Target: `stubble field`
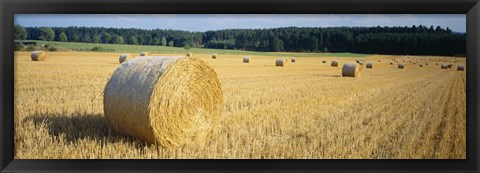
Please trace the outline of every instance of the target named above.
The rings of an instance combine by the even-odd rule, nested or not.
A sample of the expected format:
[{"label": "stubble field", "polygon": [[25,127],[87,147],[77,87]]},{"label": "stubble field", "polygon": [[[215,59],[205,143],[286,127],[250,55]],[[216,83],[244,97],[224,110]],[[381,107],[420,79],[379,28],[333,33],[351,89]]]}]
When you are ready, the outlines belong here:
[{"label": "stubble field", "polygon": [[[44,62],[33,62],[30,58],[30,52],[15,52],[15,159],[78,158],[140,158],[322,158],[349,159],[390,158],[401,159],[406,158],[466,159],[466,71],[456,71],[456,66],[450,69],[440,69],[440,65],[435,65],[436,60],[445,60],[445,57],[427,57],[434,60],[422,68],[407,61],[405,69],[397,69],[397,64],[389,65],[390,60],[401,56],[370,56],[363,59],[374,63],[374,69],[363,68],[361,78],[341,77],[342,63],[355,62],[354,58],[340,57],[331,58],[313,57],[296,57],[297,63],[288,63],[286,67],[275,67],[275,56],[253,56],[251,64],[242,63],[242,55],[221,55],[214,61],[209,54],[195,54],[215,69],[221,82],[224,98],[223,112],[213,137],[206,147],[187,146],[179,148],[165,148],[147,145],[141,141],[120,134],[112,130],[103,119],[103,89],[118,64],[119,53],[48,52],[48,59]],[[332,59],[340,60],[340,67],[329,67]],[[459,63],[465,64],[465,59],[461,58]],[[326,64],[321,63],[323,59],[328,60]]]}]

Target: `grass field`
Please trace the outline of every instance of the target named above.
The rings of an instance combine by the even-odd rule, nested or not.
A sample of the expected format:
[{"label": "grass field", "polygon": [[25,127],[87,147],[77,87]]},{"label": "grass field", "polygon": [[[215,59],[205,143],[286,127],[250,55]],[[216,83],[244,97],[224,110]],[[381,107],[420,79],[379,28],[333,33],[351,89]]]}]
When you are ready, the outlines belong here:
[{"label": "grass field", "polygon": [[[15,52],[15,159],[76,158],[264,158],[308,158],[363,159],[367,158],[466,159],[466,71],[456,71],[456,66],[450,69],[442,69],[433,62],[422,68],[407,61],[405,70],[397,69],[397,65],[389,65],[390,59],[399,57],[374,55],[366,57],[367,62],[374,62],[374,69],[363,69],[361,78],[341,78],[341,65],[346,62],[355,62],[345,54],[339,54],[335,57],[328,54],[320,54],[325,58],[314,57],[319,54],[295,54],[297,61],[284,67],[274,67],[276,53],[257,53],[250,64],[241,63],[244,51],[229,51],[221,52],[218,59],[212,61],[209,49],[191,49],[195,54],[215,69],[221,82],[224,98],[223,112],[218,127],[214,131],[214,136],[205,148],[190,146],[174,149],[147,145],[140,141],[117,133],[109,128],[103,118],[103,89],[118,64],[119,53],[67,52],[48,52],[48,62],[34,62],[30,60],[30,52]],[[116,51],[138,53],[139,49],[125,48],[121,45],[112,45]],[[329,60],[336,59],[340,60],[339,68],[321,63],[322,59]],[[142,51],[161,52],[163,47],[143,47]],[[90,45],[62,43],[54,46],[77,47]],[[168,48],[171,53],[184,53],[183,48]],[[446,60],[446,57],[428,57],[435,61]],[[465,60],[461,58],[458,63],[464,64]]]},{"label": "grass field", "polygon": [[136,46],[124,44],[105,44],[83,43],[61,42],[49,42],[33,40],[26,40],[29,41],[37,42],[37,45],[46,44],[65,50],[83,50],[81,51],[89,50],[95,47],[100,46],[106,49],[114,50],[114,52],[123,52],[138,53],[146,51],[149,52],[160,53],[183,54],[187,52],[191,52],[197,54],[208,54],[217,53],[220,55],[224,54],[233,55],[244,55],[267,56],[284,56],[307,57],[312,57],[310,56],[319,57],[363,57],[367,54],[345,53],[295,53],[261,52],[247,51],[239,50],[217,49],[197,48],[193,48],[186,50],[182,47],[153,46],[146,46],[144,45]]}]

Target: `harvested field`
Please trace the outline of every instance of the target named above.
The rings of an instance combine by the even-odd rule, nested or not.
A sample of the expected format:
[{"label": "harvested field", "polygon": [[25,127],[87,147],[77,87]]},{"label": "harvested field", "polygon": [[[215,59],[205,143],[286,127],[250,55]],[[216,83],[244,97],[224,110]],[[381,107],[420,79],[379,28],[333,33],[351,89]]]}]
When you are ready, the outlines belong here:
[{"label": "harvested field", "polygon": [[[339,67],[348,62],[355,63],[355,58],[339,57],[302,57],[301,61],[288,64],[288,68],[276,68],[274,63],[277,57],[256,55],[255,60],[246,65],[240,60],[246,55],[224,55],[212,60],[212,53],[194,54],[215,69],[221,84],[223,93],[223,110],[212,137],[204,147],[186,146],[178,148],[165,148],[117,133],[106,124],[103,113],[103,92],[108,81],[119,64],[119,53],[48,52],[48,61],[38,63],[31,60],[31,52],[15,52],[15,159],[47,159],[51,158],[98,159],[201,158],[253,158],[378,159],[466,159],[466,71],[458,71],[454,68],[441,69],[439,65],[420,66],[407,64],[405,69],[399,70],[397,65],[389,65],[390,60],[412,59],[407,57],[377,55],[364,57],[366,61],[375,62],[375,68],[363,71],[361,77],[355,78],[342,77],[342,68],[332,68],[328,62],[339,60]],[[446,57],[421,56],[433,62],[445,63]],[[465,64],[465,58],[460,58],[458,64]],[[172,56],[176,54],[154,54]]]}]

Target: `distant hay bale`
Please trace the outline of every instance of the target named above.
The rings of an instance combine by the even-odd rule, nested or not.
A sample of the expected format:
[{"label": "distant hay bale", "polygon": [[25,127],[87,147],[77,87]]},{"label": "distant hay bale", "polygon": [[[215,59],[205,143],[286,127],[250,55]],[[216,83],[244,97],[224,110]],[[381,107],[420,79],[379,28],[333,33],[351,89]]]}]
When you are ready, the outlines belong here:
[{"label": "distant hay bale", "polygon": [[345,77],[360,77],[361,73],[361,69],[360,65],[359,65],[355,63],[345,63],[342,68],[342,76]]},{"label": "distant hay bale", "polygon": [[141,52],[140,56],[150,56],[150,52]]},{"label": "distant hay bale", "polygon": [[364,65],[364,63],[365,62],[361,61],[357,64]]},{"label": "distant hay bale", "polygon": [[212,59],[217,59],[218,54],[214,53],[213,55],[212,53]]},{"label": "distant hay bale", "polygon": [[419,67],[424,67],[424,65],[423,64],[419,64]]},{"label": "distant hay bale", "polygon": [[46,61],[46,53],[43,51],[33,51],[31,55],[32,62],[33,61]]},{"label": "distant hay bale", "polygon": [[360,59],[359,61],[357,58],[356,63],[360,63]]},{"label": "distant hay bale", "polygon": [[464,71],[464,65],[463,64],[459,64],[458,66],[457,64],[457,71]]},{"label": "distant hay bale", "polygon": [[280,67],[286,66],[287,59],[285,58],[277,58],[275,64],[277,66],[282,66]]},{"label": "distant hay bale", "polygon": [[436,64],[437,65],[439,65],[438,61]]},{"label": "distant hay bale", "polygon": [[122,54],[119,58],[119,63],[122,63],[126,61],[127,60],[134,58],[135,57],[131,54]]},{"label": "distant hay bale", "polygon": [[378,62],[381,62],[381,60],[378,60]]},{"label": "distant hay bale", "polygon": [[223,102],[223,96],[220,83],[215,71],[198,58],[174,57],[160,57],[150,56],[136,58],[128,61],[119,66],[109,80],[104,90],[104,114],[106,122],[115,130],[121,133],[144,140],[148,143],[170,147],[187,145],[198,146],[204,146],[221,115]]},{"label": "distant hay bale", "polygon": [[447,66],[448,68],[452,68],[453,66],[453,64],[448,64]]},{"label": "distant hay bale", "polygon": [[322,63],[326,63],[326,60],[322,60]]},{"label": "distant hay bale", "polygon": [[366,68],[373,68],[373,63],[369,62],[368,64],[367,62]]},{"label": "distant hay bale", "polygon": [[448,67],[448,65],[446,64],[441,64],[441,69],[447,69]]},{"label": "distant hay bale", "polygon": [[391,62],[390,61],[390,65],[393,65],[395,63]]},{"label": "distant hay bale", "polygon": [[338,60],[332,60],[331,65],[333,67],[338,67]]},{"label": "distant hay bale", "polygon": [[193,53],[189,52],[185,55],[188,57],[192,57],[193,55]]},{"label": "distant hay bale", "polygon": [[296,58],[291,58],[291,62],[296,62]]},{"label": "distant hay bale", "polygon": [[398,65],[398,69],[404,69],[405,68],[405,64],[403,63],[399,63]]},{"label": "distant hay bale", "polygon": [[251,59],[251,57],[243,57],[243,63],[250,63]]}]

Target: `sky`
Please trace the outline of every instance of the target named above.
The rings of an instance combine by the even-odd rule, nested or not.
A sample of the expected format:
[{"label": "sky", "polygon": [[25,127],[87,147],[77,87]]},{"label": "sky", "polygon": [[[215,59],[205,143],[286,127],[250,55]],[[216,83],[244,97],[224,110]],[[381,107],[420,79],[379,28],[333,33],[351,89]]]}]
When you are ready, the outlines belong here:
[{"label": "sky", "polygon": [[168,29],[188,31],[202,31],[229,29],[253,29],[274,28],[295,26],[298,27],[325,27],[348,26],[404,26],[421,25],[429,27],[432,25],[444,28],[448,27],[454,31],[459,32],[466,32],[466,14],[15,14],[15,24],[19,24],[27,27],[64,27],[73,26],[127,28],[152,29]]}]

